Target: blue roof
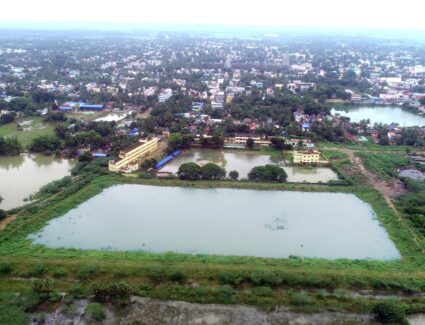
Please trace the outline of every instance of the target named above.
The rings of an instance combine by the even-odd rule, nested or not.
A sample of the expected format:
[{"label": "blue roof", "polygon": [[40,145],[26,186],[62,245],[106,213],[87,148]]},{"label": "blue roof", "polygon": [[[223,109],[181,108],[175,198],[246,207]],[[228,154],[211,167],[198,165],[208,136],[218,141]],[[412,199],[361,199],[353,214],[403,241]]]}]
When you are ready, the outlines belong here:
[{"label": "blue roof", "polygon": [[168,162],[172,160],[173,158],[174,160],[174,156],[170,155],[163,159],[159,162],[156,164],[155,168],[158,169],[160,168]]},{"label": "blue roof", "polygon": [[177,156],[182,152],[180,150],[176,150],[176,151],[172,153],[172,156],[176,157]]},{"label": "blue roof", "polygon": [[85,105],[80,105],[80,109],[85,110],[100,110],[104,109],[104,105],[97,105],[87,104],[83,104]]}]

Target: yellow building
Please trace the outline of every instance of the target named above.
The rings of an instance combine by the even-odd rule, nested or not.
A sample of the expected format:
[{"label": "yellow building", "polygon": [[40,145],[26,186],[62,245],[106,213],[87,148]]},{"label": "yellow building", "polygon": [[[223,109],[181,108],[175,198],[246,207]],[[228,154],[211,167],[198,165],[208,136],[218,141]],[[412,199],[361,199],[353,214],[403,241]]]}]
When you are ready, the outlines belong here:
[{"label": "yellow building", "polygon": [[320,152],[316,150],[310,149],[308,150],[297,150],[293,151],[293,162],[296,164],[316,164],[320,162]]},{"label": "yellow building", "polygon": [[143,157],[151,153],[158,148],[158,138],[146,138],[144,139],[140,139],[138,143],[135,144],[120,151],[119,156],[116,160],[109,161],[109,171],[114,172],[130,172],[134,171],[138,169],[138,161]]}]

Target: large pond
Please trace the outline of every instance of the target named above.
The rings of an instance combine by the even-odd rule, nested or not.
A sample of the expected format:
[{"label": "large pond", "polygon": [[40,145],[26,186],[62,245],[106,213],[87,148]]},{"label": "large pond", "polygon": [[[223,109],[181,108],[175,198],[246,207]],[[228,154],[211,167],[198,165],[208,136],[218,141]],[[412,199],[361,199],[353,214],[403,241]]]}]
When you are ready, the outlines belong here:
[{"label": "large pond", "polygon": [[211,254],[285,258],[291,255],[332,259],[340,258],[359,259],[378,259],[383,260],[398,259],[400,255],[384,229],[375,218],[372,208],[352,194],[336,193],[317,193],[224,189],[202,189],[137,185],[118,185],[107,189],[61,217],[54,219],[41,231],[30,236],[34,243],[56,248],[63,247],[67,248],[121,250],[141,250],[149,252],[174,252],[196,254]]},{"label": "large pond", "polygon": [[394,123],[398,123],[398,125],[402,127],[419,126],[425,126],[425,118],[412,113],[406,111],[399,107],[378,106],[374,107],[364,106],[355,106],[353,107],[332,109],[330,114],[334,115],[337,113],[343,116],[349,117],[352,122],[359,122],[363,120],[369,119],[372,124],[377,123],[389,124]]},{"label": "large pond", "polygon": [[58,159],[50,156],[34,155],[30,155],[24,154],[24,155],[9,157],[0,157],[0,194],[4,199],[0,204],[0,208],[6,210],[18,207],[24,204],[24,199],[35,193],[43,186],[55,180],[60,179],[65,176],[70,174],[70,170],[74,163],[72,160]]},{"label": "large pond", "polygon": [[276,164],[284,168],[288,176],[288,182],[303,182],[316,183],[321,182],[325,183],[331,180],[338,180],[337,174],[329,168],[321,167],[296,167],[283,165],[283,160],[277,159],[273,159],[271,156],[253,151],[232,151],[222,150],[200,149],[192,149],[183,153],[160,170],[162,172],[176,174],[181,164],[189,162],[195,162],[202,165],[208,162],[216,163],[225,168],[227,173],[233,170],[238,171],[240,178],[247,178],[249,171],[254,167],[269,164]]}]

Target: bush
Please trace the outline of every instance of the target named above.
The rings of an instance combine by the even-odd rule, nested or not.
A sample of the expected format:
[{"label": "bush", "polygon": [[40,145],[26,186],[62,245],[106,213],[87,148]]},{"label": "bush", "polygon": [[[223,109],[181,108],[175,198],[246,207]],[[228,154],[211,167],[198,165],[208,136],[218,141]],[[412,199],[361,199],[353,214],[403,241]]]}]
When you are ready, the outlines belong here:
[{"label": "bush", "polygon": [[99,302],[113,302],[122,305],[128,304],[130,301],[130,297],[132,292],[132,288],[129,284],[125,282],[113,283],[103,283],[95,282],[92,286],[92,294],[94,295],[94,299]]},{"label": "bush", "polygon": [[149,173],[145,172],[140,172],[138,176],[141,179],[152,179],[153,177],[153,175]]},{"label": "bush", "polygon": [[258,270],[260,271],[256,271],[251,274],[250,279],[252,283],[258,286],[275,286],[279,284],[280,280],[278,276],[274,273],[270,271],[264,270]]},{"label": "bush", "polygon": [[301,307],[302,306],[307,306],[312,304],[313,303],[312,299],[308,296],[304,294],[300,293],[295,293],[291,294],[291,304]]},{"label": "bush", "polygon": [[253,288],[252,292],[255,296],[264,297],[269,297],[273,296],[273,289],[269,287],[263,286],[265,287],[259,287]]},{"label": "bush", "polygon": [[183,282],[187,280],[187,275],[183,272],[178,270],[174,270],[169,272],[168,277],[171,281],[179,282]]},{"label": "bush", "polygon": [[222,272],[217,275],[217,279],[221,284],[238,285],[242,283],[242,282],[246,280],[246,276],[242,272],[236,271],[226,271]]},{"label": "bush", "polygon": [[384,302],[380,302],[375,305],[373,309],[373,313],[375,314],[376,319],[380,322],[384,324],[406,324],[405,313],[405,309],[401,305],[396,302],[388,301]]},{"label": "bush", "polygon": [[0,275],[5,275],[11,273],[12,269],[12,267],[9,263],[3,262],[1,263],[0,264]]},{"label": "bush", "polygon": [[77,275],[80,279],[85,280],[96,274],[97,270],[97,268],[93,266],[83,266],[78,270]]},{"label": "bush", "polygon": [[23,272],[22,276],[25,277],[40,277],[44,275],[47,271],[47,269],[42,265],[37,265],[30,267],[28,270]]},{"label": "bush", "polygon": [[101,321],[105,319],[106,317],[106,313],[104,308],[101,304],[97,303],[91,303],[89,304],[88,304],[85,310],[85,312],[92,320],[97,321]]}]

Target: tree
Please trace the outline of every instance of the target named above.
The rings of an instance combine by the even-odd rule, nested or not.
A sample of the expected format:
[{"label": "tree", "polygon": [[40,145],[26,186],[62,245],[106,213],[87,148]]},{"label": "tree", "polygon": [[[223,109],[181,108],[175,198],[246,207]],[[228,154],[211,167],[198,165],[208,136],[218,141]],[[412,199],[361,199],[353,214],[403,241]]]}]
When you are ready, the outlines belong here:
[{"label": "tree", "polygon": [[246,142],[246,147],[250,149],[253,149],[255,145],[255,141],[251,138],[248,138]]},{"label": "tree", "polygon": [[233,180],[237,180],[239,177],[239,173],[235,170],[231,171],[230,170],[229,177]]},{"label": "tree", "polygon": [[285,146],[285,138],[278,136],[274,136],[276,137],[272,137],[271,142],[274,147],[278,149],[283,149]]},{"label": "tree", "polygon": [[78,159],[81,163],[82,162],[91,162],[93,159],[93,155],[88,151],[84,152],[78,157]]},{"label": "tree", "polygon": [[7,215],[7,214],[4,210],[0,209],[0,220],[5,218]]},{"label": "tree", "polygon": [[187,163],[185,163],[180,166],[178,171],[177,174],[181,180],[196,180],[200,179],[201,175],[201,167],[195,163],[191,162]]},{"label": "tree", "polygon": [[182,135],[179,133],[171,133],[168,139],[168,151],[171,152],[172,152],[182,147],[183,141]]},{"label": "tree", "polygon": [[248,177],[251,180],[257,181],[272,182],[285,182],[287,178],[287,175],[285,171],[281,167],[274,165],[267,165],[263,166],[259,166],[255,167],[249,172]]},{"label": "tree", "polygon": [[62,148],[62,144],[60,140],[60,139],[55,136],[49,135],[43,135],[37,137],[32,140],[29,146],[29,150],[32,152],[41,152],[50,151],[52,152],[58,150]]},{"label": "tree", "polygon": [[150,158],[152,159],[145,159],[141,165],[142,168],[146,170],[147,170],[151,168],[155,167],[156,163],[157,165],[157,160],[154,158]]},{"label": "tree", "polygon": [[13,122],[15,119],[15,115],[13,114],[7,113],[9,114],[4,114],[0,116],[0,125],[7,124]]},{"label": "tree", "polygon": [[218,134],[216,134],[212,136],[210,140],[210,144],[215,148],[222,148],[224,144],[224,140],[222,136]]},{"label": "tree", "polygon": [[207,180],[221,180],[225,178],[226,173],[225,169],[213,163],[208,163],[201,167],[201,175],[202,179]]},{"label": "tree", "polygon": [[419,100],[421,105],[425,105],[425,97],[423,97]]}]

